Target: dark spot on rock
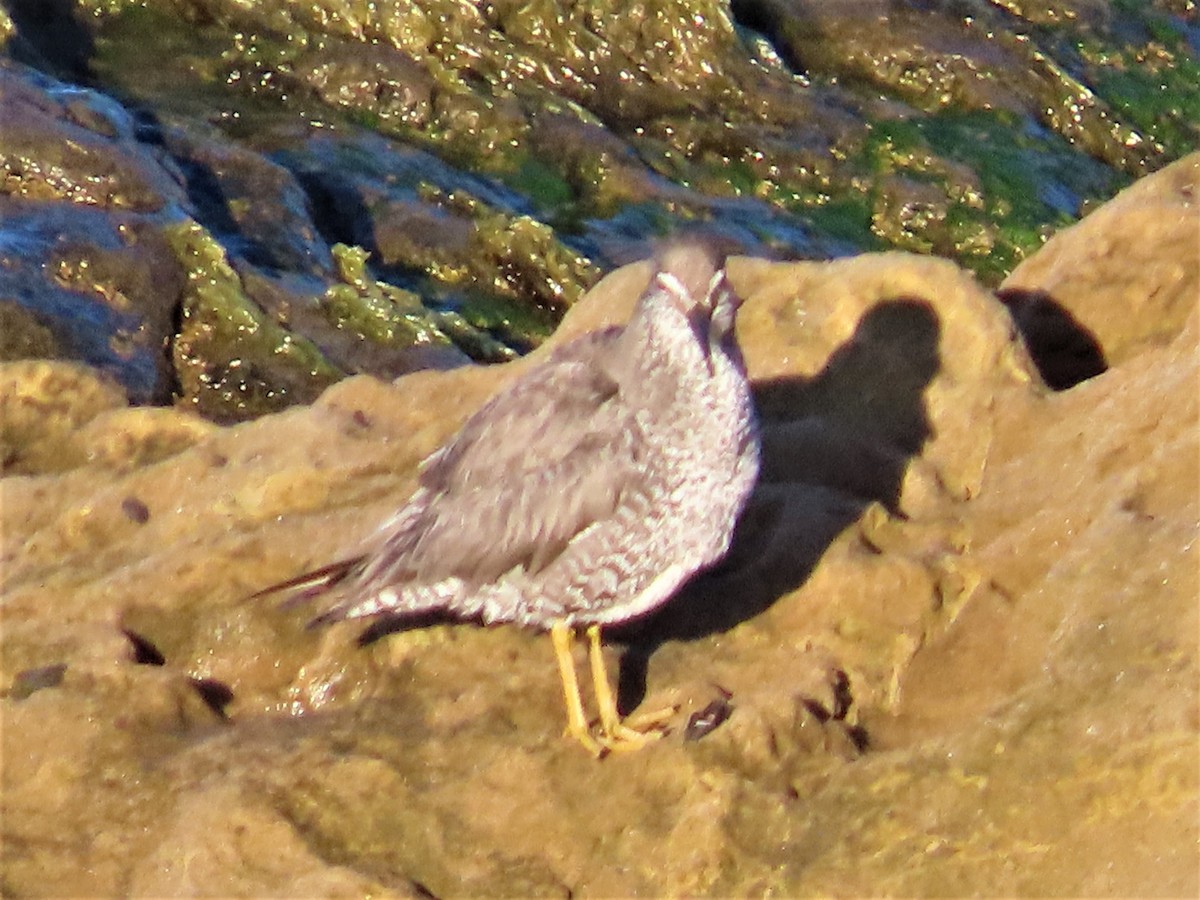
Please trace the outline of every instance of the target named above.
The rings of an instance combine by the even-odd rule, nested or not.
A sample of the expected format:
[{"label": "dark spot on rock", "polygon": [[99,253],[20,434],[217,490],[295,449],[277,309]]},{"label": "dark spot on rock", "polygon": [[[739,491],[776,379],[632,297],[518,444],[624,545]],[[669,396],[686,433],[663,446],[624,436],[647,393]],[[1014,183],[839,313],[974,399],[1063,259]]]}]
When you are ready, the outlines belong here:
[{"label": "dark spot on rock", "polygon": [[134,663],[141,665],[149,665],[160,666],[165,665],[165,657],[152,642],[140,635],[125,628],[123,632],[134,648]]},{"label": "dark spot on rock", "polygon": [[39,690],[60,686],[67,667],[66,663],[57,663],[24,670],[15,676],[9,694],[13,699],[22,700]]},{"label": "dark spot on rock", "polygon": [[870,742],[867,730],[861,726],[847,726],[846,733],[856,750],[860,753],[866,753],[870,748]]},{"label": "dark spot on rock", "polygon": [[193,677],[188,680],[204,702],[221,718],[228,718],[225,709],[235,696],[232,689],[224,683],[215,679]]},{"label": "dark spot on rock", "polygon": [[851,725],[845,721],[854,701],[849,676],[843,670],[833,670],[829,684],[830,692],[825,702],[809,697],[800,698],[799,704],[814,721],[825,728],[827,750],[841,745],[844,750],[852,751],[846,758],[866,752],[870,743],[866,729],[859,725]]},{"label": "dark spot on rock", "polygon": [[1155,516],[1146,511],[1146,505],[1147,501],[1143,492],[1138,490],[1123,499],[1119,505],[1121,510],[1130,514],[1139,521],[1146,522],[1151,522],[1155,520]]},{"label": "dark spot on rock", "polygon": [[126,517],[137,524],[144,524],[150,519],[150,512],[145,503],[135,496],[129,496],[124,499],[121,504],[121,510]]},{"label": "dark spot on rock", "polygon": [[830,692],[827,703],[810,697],[801,698],[800,703],[817,721],[823,724],[833,720],[840,721],[845,719],[853,702],[853,698],[848,677],[844,671],[836,670],[831,673],[831,679],[829,684]]},{"label": "dark spot on rock", "polygon": [[683,738],[685,742],[697,741],[711,733],[730,717],[734,708],[727,695],[715,699],[701,710],[691,715],[683,732]]},{"label": "dark spot on rock", "polygon": [[810,698],[802,698],[801,704],[819,723],[823,724],[827,722],[831,719],[831,715],[828,709],[818,701]]},{"label": "dark spot on rock", "polygon": [[833,708],[831,712],[832,718],[839,720],[844,720],[853,702],[853,696],[851,691],[849,678],[843,670],[838,670],[834,673],[832,686],[833,694]]}]

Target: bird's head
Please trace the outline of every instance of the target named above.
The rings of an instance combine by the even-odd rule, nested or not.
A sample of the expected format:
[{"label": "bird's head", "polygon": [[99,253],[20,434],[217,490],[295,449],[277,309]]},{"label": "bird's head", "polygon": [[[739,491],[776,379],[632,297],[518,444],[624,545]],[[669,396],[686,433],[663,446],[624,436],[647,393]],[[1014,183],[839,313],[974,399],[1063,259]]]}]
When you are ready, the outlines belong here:
[{"label": "bird's head", "polygon": [[741,300],[729,284],[724,268],[725,256],[710,242],[693,238],[666,244],[655,256],[656,272],[649,294],[656,292],[666,296],[673,307],[687,317],[699,334],[706,334],[711,345],[721,343],[732,333],[734,322]]}]

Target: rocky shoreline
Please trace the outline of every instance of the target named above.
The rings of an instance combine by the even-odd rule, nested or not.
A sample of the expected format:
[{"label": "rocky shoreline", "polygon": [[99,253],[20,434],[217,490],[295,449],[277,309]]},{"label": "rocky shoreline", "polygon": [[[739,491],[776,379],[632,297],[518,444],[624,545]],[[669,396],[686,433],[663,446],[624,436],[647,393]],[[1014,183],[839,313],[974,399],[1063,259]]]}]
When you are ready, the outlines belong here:
[{"label": "rocky shoreline", "polygon": [[[625,315],[649,274],[644,263],[617,269],[574,305],[553,337],[528,357],[496,366],[339,380],[313,401],[236,425],[219,426],[185,409],[133,407],[113,380],[77,362],[34,360],[0,365],[3,436],[0,693],[3,748],[2,885],[6,894],[267,895],[999,894],[1190,895],[1197,894],[1197,653],[1200,313],[1200,154],[1145,179],[1052,240],[994,293],[951,262],[896,252],[814,263],[734,258],[730,278],[746,299],[738,329],[764,424],[763,474],[727,563],[613,642],[626,703],[681,705],[673,735],[647,751],[594,761],[562,738],[557,679],[545,638],[516,629],[440,624],[359,642],[361,625],[306,632],[303,615],[245,601],[252,590],[328,558],[393,510],[411,486],[417,463],[503,382],[563,339]],[[727,693],[731,717],[699,741],[682,740],[687,716]],[[1050,391],[1038,370],[1078,384]]]}]

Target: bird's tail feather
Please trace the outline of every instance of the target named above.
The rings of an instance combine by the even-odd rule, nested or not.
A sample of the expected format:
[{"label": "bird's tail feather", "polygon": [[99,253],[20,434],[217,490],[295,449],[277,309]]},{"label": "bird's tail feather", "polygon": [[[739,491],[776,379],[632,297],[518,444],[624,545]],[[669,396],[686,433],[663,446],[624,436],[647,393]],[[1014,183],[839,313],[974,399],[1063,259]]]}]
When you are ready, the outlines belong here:
[{"label": "bird's tail feather", "polygon": [[[287,595],[280,604],[279,609],[292,609],[335,588],[362,564],[363,557],[354,557],[329,564],[300,574],[292,578],[273,584],[250,595],[247,600],[255,600],[274,595]],[[316,618],[313,623],[325,620],[328,613]]]}]

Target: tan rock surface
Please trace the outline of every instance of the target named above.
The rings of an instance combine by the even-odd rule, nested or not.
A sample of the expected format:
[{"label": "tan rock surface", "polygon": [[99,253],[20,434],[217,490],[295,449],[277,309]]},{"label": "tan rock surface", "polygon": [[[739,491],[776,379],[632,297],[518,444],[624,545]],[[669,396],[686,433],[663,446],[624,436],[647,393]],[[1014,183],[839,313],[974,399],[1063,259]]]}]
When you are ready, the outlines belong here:
[{"label": "tan rock surface", "polygon": [[1040,251],[1016,268],[1000,287],[1000,294],[1012,307],[1023,332],[1034,342],[1061,356],[1072,344],[1071,323],[1081,326],[1095,340],[1106,364],[1116,365],[1151,347],[1172,341],[1200,301],[1200,155],[1199,151],[1177,161],[1150,178],[1142,179],[1074,225],[1053,236]]},{"label": "tan rock surface", "polygon": [[[390,385],[363,376],[336,384],[314,404],[225,429],[172,410],[127,410],[87,369],[17,362],[0,368],[7,476],[0,484],[3,577],[0,676],[3,753],[2,881],[7,894],[482,895],[1070,893],[1197,894],[1197,693],[1198,317],[1095,378],[1058,395],[1041,387],[1003,306],[950,263],[892,253],[829,263],[780,264],[734,259],[730,274],[747,301],[738,325],[764,420],[764,473],[728,561],[651,619],[625,630],[621,694],[648,707],[679,703],[675,733],[646,751],[594,761],[562,736],[561,700],[548,639],[515,629],[441,624],[356,645],[362,624],[306,632],[304,616],[243,599],[256,588],[333,558],[405,499],[417,463],[522,365],[415,375]],[[572,311],[557,340],[625,315],[649,273],[643,264],[615,272]],[[730,719],[698,742],[681,740],[687,717],[725,690],[732,696]]]}]

